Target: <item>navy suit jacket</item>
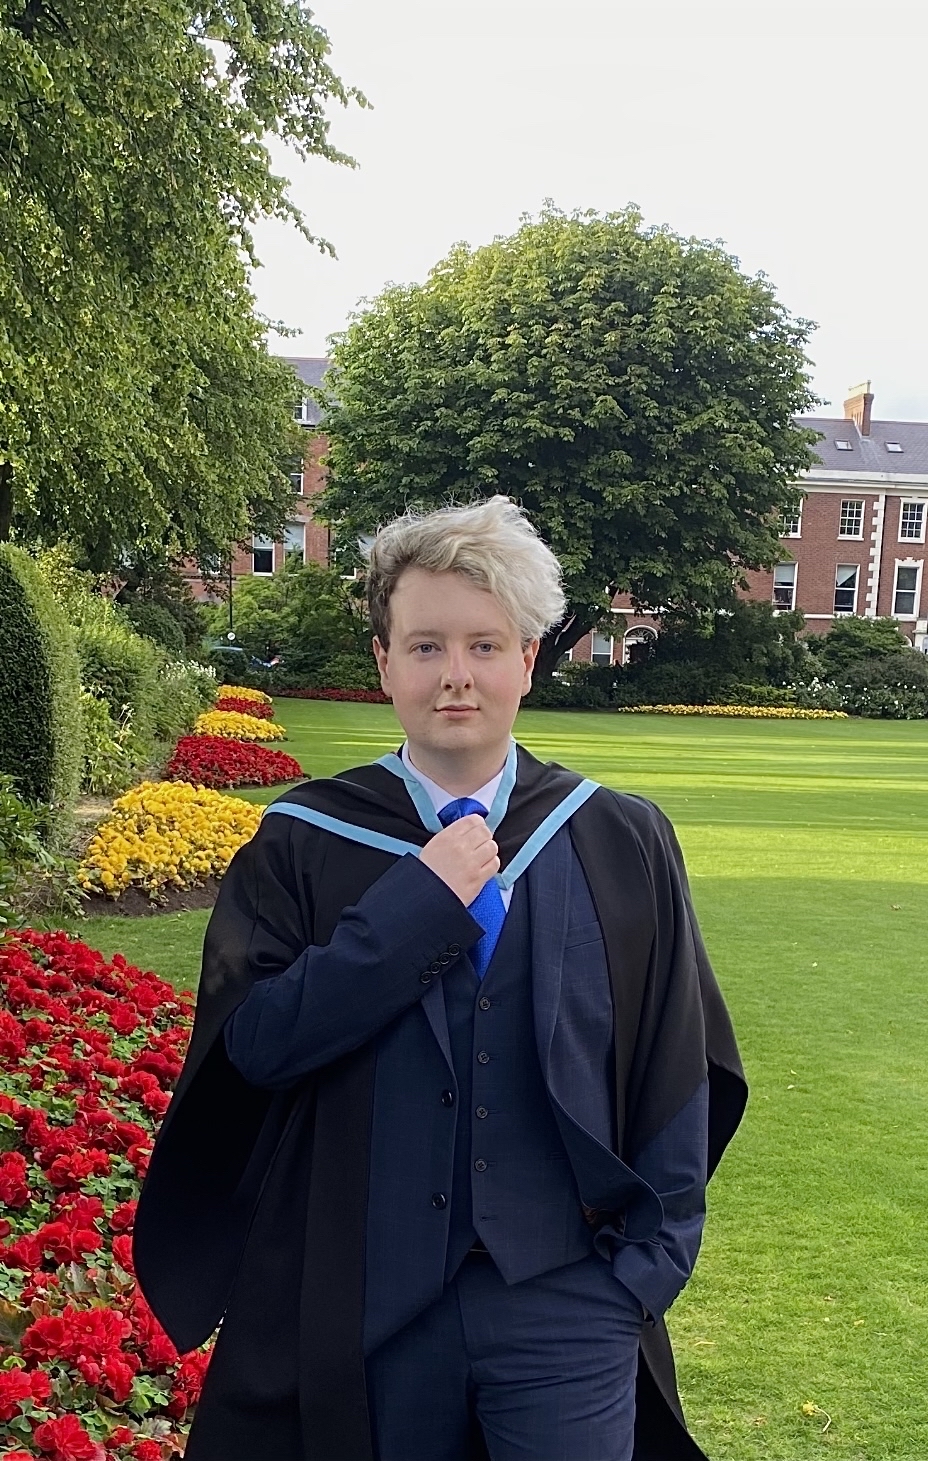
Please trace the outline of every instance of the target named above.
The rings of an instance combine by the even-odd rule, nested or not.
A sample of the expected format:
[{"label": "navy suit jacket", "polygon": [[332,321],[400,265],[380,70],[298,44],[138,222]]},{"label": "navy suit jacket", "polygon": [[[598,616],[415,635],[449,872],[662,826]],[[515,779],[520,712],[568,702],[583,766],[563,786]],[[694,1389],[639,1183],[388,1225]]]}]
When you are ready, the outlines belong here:
[{"label": "navy suit jacket", "polygon": [[[257,1086],[281,1090],[373,1039],[377,1053],[367,1234],[368,1274],[389,1268],[393,1302],[377,1305],[365,1326],[368,1349],[440,1294],[443,1280],[447,1226],[422,1204],[421,1191],[450,1184],[453,1148],[447,1143],[448,1121],[437,1094],[454,1080],[441,977],[450,950],[470,948],[483,931],[448,887],[414,856],[404,856],[343,914],[328,946],[308,948],[286,971],[258,981],[224,1027],[229,1058],[246,1080]],[[661,1315],[687,1281],[698,1251],[705,1211],[708,1091],[705,1084],[641,1153],[616,1153],[613,1113],[613,1008],[604,945],[585,877],[565,826],[527,869],[531,929],[534,1035],[551,1104],[599,1251],[650,1317]]]}]

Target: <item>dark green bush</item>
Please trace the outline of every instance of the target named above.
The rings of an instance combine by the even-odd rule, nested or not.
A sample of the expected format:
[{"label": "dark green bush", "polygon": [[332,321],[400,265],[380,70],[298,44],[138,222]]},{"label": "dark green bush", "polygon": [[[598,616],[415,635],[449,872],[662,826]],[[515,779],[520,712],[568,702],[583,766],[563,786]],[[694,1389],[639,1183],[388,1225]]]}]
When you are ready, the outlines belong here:
[{"label": "dark green bush", "polygon": [[181,625],[167,607],[158,603],[135,599],[125,606],[126,615],[136,632],[160,645],[173,655],[180,656],[184,654],[186,646],[184,631]]},{"label": "dark green bush", "polygon": [[144,757],[132,732],[130,719],[127,715],[119,722],[115,721],[106,702],[87,692],[81,692],[81,701],[84,735],[81,791],[92,796],[116,795],[128,789],[144,764]]},{"label": "dark green bush", "polygon": [[87,619],[78,630],[78,644],[81,666],[81,677],[84,688],[106,702],[115,721],[120,722],[128,709],[133,732],[141,744],[149,750],[157,735],[156,722],[159,695],[158,670],[164,656],[153,643],[136,633],[120,611],[111,607],[111,613],[98,619]]},{"label": "dark green bush", "polygon": [[0,772],[13,778],[19,793],[27,802],[45,805],[47,830],[56,837],[64,835],[78,790],[81,766],[82,723],[79,704],[80,676],[74,637],[50,589],[33,560],[22,551],[6,544],[0,545]]},{"label": "dark green bush", "polygon": [[916,719],[928,716],[928,657],[908,648],[902,652],[857,662],[846,673],[841,687],[844,708],[853,714],[875,718]]},{"label": "dark green bush", "polygon": [[825,679],[840,680],[852,666],[909,650],[909,642],[901,631],[897,620],[887,617],[869,619],[864,616],[849,616],[839,617],[825,635],[810,634],[805,640],[818,674]]}]

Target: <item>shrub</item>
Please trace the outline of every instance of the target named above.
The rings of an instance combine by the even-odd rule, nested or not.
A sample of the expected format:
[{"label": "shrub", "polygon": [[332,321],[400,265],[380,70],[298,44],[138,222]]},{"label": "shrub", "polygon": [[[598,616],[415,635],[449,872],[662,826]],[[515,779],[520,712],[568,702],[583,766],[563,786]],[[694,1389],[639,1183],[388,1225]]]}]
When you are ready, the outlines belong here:
[{"label": "shrub", "polygon": [[836,620],[825,635],[809,635],[805,641],[819,675],[829,679],[840,680],[853,665],[909,650],[909,643],[895,619],[887,617],[870,619],[862,616],[842,616]]},{"label": "shrub", "polygon": [[0,937],[7,926],[23,923],[38,910],[54,906],[76,916],[80,913],[80,894],[74,862],[48,847],[41,833],[43,826],[42,810],[25,802],[17,795],[11,778],[0,775]]},{"label": "shrub", "polygon": [[611,701],[616,672],[614,667],[568,661],[557,673],[557,679],[536,682],[524,702],[526,708],[579,709],[607,709]]},{"label": "shrub", "polygon": [[106,702],[83,690],[80,697],[84,733],[81,789],[84,793],[101,796],[116,794],[127,789],[144,760],[131,728],[131,713],[126,710],[118,722],[114,720]]},{"label": "shrub", "polygon": [[155,645],[135,632],[117,609],[107,601],[101,601],[96,615],[88,615],[78,629],[78,646],[81,664],[81,678],[85,689],[105,701],[114,720],[119,721],[127,708],[131,714],[133,730],[141,746],[148,752],[155,738],[159,696],[158,675],[163,656]]},{"label": "shrub", "polygon": [[315,683],[320,686],[346,690],[377,690],[380,686],[380,678],[376,663],[370,651],[340,653],[327,660],[315,676]]},{"label": "shrub", "polygon": [[0,940],[0,1123],[3,1139],[0,1155],[0,1430],[13,1455],[129,1461],[174,1456],[181,1450],[209,1357],[203,1350],[181,1357],[154,1317],[135,1282],[130,1252],[136,1202],[158,1122],[168,1103],[192,1024],[190,999],[116,955],[112,962],[65,934],[28,932]]},{"label": "shrub", "polygon": [[186,642],[183,628],[167,607],[147,600],[134,599],[125,606],[125,615],[137,633],[152,640],[174,656],[183,656],[186,648]]},{"label": "shrub", "polygon": [[226,736],[233,739],[252,741],[269,741],[286,739],[286,730],[282,725],[248,714],[219,711],[209,711],[199,716],[194,726],[194,733],[213,736]]},{"label": "shrub", "polygon": [[196,735],[180,738],[165,771],[166,778],[219,789],[248,785],[272,785],[288,781],[306,779],[298,762],[288,755],[259,745],[221,737]]},{"label": "shrub", "polygon": [[217,682],[215,672],[195,661],[171,659],[162,662],[158,668],[157,691],[153,716],[153,729],[158,740],[172,742],[192,729],[200,713],[213,705],[217,692]]},{"label": "shrub", "polygon": [[47,830],[60,840],[65,834],[80,780],[82,731],[79,702],[79,665],[72,632],[36,564],[27,554],[7,544],[0,544],[0,743],[0,772],[13,777],[24,800],[43,805]]},{"label": "shrub", "polygon": [[858,662],[846,672],[842,689],[844,705],[853,714],[877,718],[914,719],[928,717],[928,659],[917,651],[908,650]]},{"label": "shrub", "polygon": [[261,719],[273,720],[273,709],[270,703],[249,699],[239,696],[231,696],[221,695],[217,700],[213,708],[217,711],[226,713],[230,712],[248,715]]},{"label": "shrub", "polygon": [[613,699],[618,706],[625,707],[654,704],[705,704],[722,697],[728,685],[734,682],[731,675],[723,675],[717,670],[695,662],[665,662],[656,657],[641,664],[624,667],[617,674]]},{"label": "shrub", "polygon": [[235,852],[254,835],[260,822],[262,809],[240,799],[180,781],[144,782],[114,802],[112,812],[98,826],[81,862],[80,881],[87,892],[101,892],[114,899],[129,886],[143,888],[155,901],[167,888],[196,886],[210,876],[221,877]]}]

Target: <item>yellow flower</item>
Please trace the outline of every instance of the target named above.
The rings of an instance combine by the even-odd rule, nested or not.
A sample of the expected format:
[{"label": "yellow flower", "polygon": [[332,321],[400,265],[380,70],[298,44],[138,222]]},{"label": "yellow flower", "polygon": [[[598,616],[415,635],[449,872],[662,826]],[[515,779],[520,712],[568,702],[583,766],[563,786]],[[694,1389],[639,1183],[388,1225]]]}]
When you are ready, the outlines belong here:
[{"label": "yellow flower", "polygon": [[239,712],[229,711],[208,711],[199,716],[194,727],[194,734],[219,736],[246,741],[272,741],[286,739],[286,730],[282,725]]}]

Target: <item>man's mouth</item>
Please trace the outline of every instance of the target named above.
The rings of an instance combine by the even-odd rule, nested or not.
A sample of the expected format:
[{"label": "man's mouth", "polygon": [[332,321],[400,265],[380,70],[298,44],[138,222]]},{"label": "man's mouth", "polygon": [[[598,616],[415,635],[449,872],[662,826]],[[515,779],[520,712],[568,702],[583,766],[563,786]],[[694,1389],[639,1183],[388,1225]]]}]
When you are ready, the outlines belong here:
[{"label": "man's mouth", "polygon": [[451,715],[476,712],[477,707],[469,704],[454,704],[437,707],[437,713]]}]

